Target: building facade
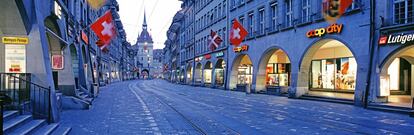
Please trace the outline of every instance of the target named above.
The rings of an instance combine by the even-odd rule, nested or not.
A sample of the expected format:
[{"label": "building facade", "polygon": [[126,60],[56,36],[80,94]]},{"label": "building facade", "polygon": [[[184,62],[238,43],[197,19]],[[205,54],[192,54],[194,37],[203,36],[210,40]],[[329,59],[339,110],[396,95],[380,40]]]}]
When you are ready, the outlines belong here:
[{"label": "building facade", "polygon": [[[1,53],[0,58],[0,72],[15,74],[19,76],[30,75],[30,82],[46,88],[50,89],[51,107],[52,121],[59,121],[59,113],[62,108],[68,109],[77,108],[88,108],[91,104],[91,100],[97,93],[97,85],[112,82],[118,78],[122,78],[120,58],[123,51],[128,48],[122,48],[127,45],[125,41],[126,35],[119,17],[118,12],[119,8],[116,0],[109,0],[100,10],[95,10],[90,7],[85,0],[78,1],[60,0],[50,0],[48,1],[11,1],[2,3],[2,21],[0,21],[0,36],[3,40],[0,44],[0,51],[5,53]],[[103,15],[107,11],[111,11],[113,16],[117,32],[117,36],[112,41],[108,48],[109,52],[102,52],[96,44],[97,38],[89,27],[97,18]],[[7,42],[8,39],[18,39],[26,41],[24,42]],[[19,58],[17,62],[15,58]],[[108,77],[112,74],[112,78]]]},{"label": "building facade", "polygon": [[144,19],[142,28],[143,28],[140,34],[137,39],[137,41],[134,47],[135,47],[137,52],[137,56],[136,56],[138,60],[139,61],[138,66],[140,73],[140,78],[146,79],[150,77],[153,73],[152,68],[153,70],[153,42],[152,37],[148,31],[148,27],[146,19],[146,15],[144,12]]},{"label": "building facade", "polygon": [[[195,37],[194,50],[194,55],[188,55],[188,50],[183,52],[187,59],[186,68],[186,84],[210,87],[217,87],[217,83],[221,82],[224,89],[240,91],[245,91],[247,86],[255,93],[265,93],[299,98],[320,99],[332,99],[361,106],[376,107],[401,107],[412,111],[413,105],[413,85],[412,38],[412,32],[413,16],[410,8],[413,4],[412,0],[370,1],[354,0],[352,4],[336,22],[325,21],[322,9],[325,3],[321,0],[316,1],[306,0],[234,0],[224,1],[194,0],[195,21],[194,32]],[[229,46],[229,37],[233,20],[237,20],[249,32],[240,46]],[[209,46],[209,37],[212,30],[224,39],[219,48],[211,52]],[[185,40],[180,43],[186,45],[193,42]],[[190,2],[184,1],[184,5]],[[224,69],[224,73],[219,72]]]}]

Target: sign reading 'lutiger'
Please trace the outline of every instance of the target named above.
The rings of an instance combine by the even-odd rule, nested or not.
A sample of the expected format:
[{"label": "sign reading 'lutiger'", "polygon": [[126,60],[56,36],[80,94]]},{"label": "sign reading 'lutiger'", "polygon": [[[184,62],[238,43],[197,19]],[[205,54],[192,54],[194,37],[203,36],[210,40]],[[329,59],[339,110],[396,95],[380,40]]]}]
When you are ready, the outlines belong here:
[{"label": "sign reading 'lutiger'", "polygon": [[333,34],[337,33],[337,34],[341,33],[343,28],[343,24],[333,24],[331,25],[326,28],[321,28],[313,30],[311,30],[307,32],[307,36],[308,38],[319,37],[324,36],[326,34]]}]

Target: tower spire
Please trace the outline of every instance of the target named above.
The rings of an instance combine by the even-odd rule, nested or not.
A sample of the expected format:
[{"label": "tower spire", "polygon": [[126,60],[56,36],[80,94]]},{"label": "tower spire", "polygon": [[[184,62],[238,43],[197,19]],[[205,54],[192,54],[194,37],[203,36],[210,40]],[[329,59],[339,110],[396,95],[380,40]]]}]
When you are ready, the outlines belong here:
[{"label": "tower spire", "polygon": [[147,29],[147,25],[146,16],[146,12],[144,8],[144,15],[143,28],[146,29]]}]

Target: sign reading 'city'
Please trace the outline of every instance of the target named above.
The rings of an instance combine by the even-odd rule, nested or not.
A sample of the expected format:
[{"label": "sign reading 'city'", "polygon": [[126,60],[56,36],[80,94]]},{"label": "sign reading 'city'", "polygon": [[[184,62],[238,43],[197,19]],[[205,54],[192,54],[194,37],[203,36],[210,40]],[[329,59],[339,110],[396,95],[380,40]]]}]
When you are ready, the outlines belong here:
[{"label": "sign reading 'city'", "polygon": [[409,34],[405,34],[403,33],[401,34],[396,34],[385,36],[381,36],[379,40],[379,45],[393,44],[397,44],[404,45],[408,43],[413,43],[414,41],[414,33]]},{"label": "sign reading 'city'", "polygon": [[321,37],[327,34],[339,34],[341,33],[343,28],[343,24],[333,24],[331,25],[326,28],[320,28],[308,31],[306,35],[307,35],[308,38]]},{"label": "sign reading 'city'", "polygon": [[237,53],[237,52],[241,52],[248,51],[249,46],[247,45],[241,45],[243,46],[235,47],[234,46],[233,51]]}]

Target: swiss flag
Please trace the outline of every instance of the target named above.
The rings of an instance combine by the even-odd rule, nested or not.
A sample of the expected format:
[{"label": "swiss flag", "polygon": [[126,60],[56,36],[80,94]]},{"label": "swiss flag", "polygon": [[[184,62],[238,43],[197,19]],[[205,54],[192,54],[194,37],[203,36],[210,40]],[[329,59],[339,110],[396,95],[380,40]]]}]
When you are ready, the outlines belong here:
[{"label": "swiss flag", "polygon": [[219,44],[223,43],[221,42],[223,41],[215,31],[211,30],[210,37],[211,35],[210,40],[210,46],[209,44],[211,51],[214,51],[217,47],[218,49]]},{"label": "swiss flag", "polygon": [[244,27],[236,20],[238,19],[234,19],[233,22],[232,28],[230,32],[230,43],[234,45],[235,46],[237,46],[241,44],[241,43],[248,34],[248,33]]},{"label": "swiss flag", "polygon": [[106,11],[104,15],[99,18],[91,25],[91,29],[94,31],[97,36],[104,44],[105,45],[100,46],[101,50],[102,50],[108,46],[111,40],[115,35],[116,37],[115,28],[112,20],[112,15],[110,11]]},{"label": "swiss flag", "polygon": [[322,8],[324,15],[325,19],[330,22],[334,22],[341,17],[352,4],[353,2],[353,0],[333,0],[323,0],[322,5],[323,3]]}]

